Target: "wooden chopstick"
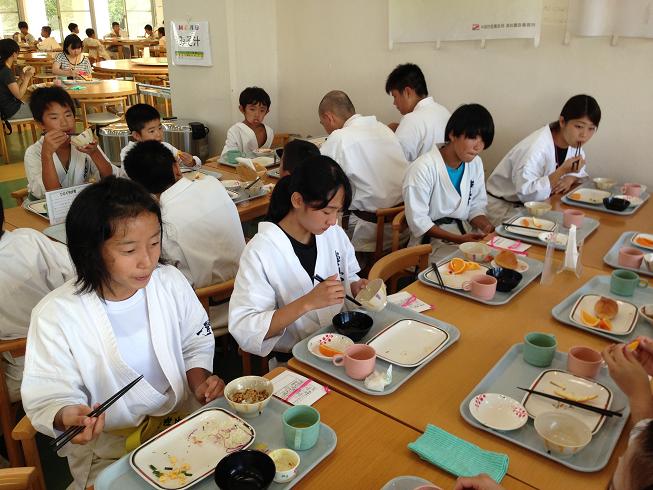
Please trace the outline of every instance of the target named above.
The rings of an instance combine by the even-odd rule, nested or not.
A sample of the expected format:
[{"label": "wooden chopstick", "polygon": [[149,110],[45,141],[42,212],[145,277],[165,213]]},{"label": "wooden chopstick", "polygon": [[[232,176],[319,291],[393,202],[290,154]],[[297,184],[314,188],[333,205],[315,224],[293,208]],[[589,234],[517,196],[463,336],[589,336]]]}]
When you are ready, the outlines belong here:
[{"label": "wooden chopstick", "polygon": [[[100,415],[105,411],[116,401],[120,398],[143,378],[145,376],[141,375],[108,399],[98,407],[87,415],[87,417],[96,417]],[[71,426],[59,436],[49,443],[51,446],[55,446],[55,451],[59,451],[63,446],[86,428],[85,426]]]},{"label": "wooden chopstick", "polygon": [[[363,305],[355,299],[348,295],[345,295],[346,299],[360,307],[363,307]],[[316,274],[314,277],[317,281],[322,282],[325,280],[320,276]]]},{"label": "wooden chopstick", "polygon": [[528,389],[520,387],[516,387],[519,389],[535,395],[536,395],[551,399],[570,405],[590,411],[609,417],[614,416],[622,417],[622,413],[589,405],[564,398],[535,390]]}]

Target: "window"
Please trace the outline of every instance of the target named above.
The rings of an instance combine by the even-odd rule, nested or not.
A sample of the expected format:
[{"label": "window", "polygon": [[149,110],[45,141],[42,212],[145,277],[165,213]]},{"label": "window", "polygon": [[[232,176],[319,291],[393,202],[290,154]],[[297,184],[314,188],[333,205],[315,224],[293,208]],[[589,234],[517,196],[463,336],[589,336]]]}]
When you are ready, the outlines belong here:
[{"label": "window", "polygon": [[152,11],[152,6],[150,0],[125,0],[127,20],[130,34],[132,38],[140,37],[145,35],[144,28],[146,24],[154,25]]},{"label": "window", "polygon": [[2,37],[11,37],[18,30],[17,25],[19,21],[19,13],[17,0],[0,0],[0,26]]},{"label": "window", "polygon": [[80,31],[79,35],[82,40],[85,36],[84,32],[86,28],[92,27],[89,5],[89,0],[45,0],[46,14],[48,24],[52,29],[52,35],[62,43],[66,36],[70,34],[68,27],[69,23],[77,23]]}]

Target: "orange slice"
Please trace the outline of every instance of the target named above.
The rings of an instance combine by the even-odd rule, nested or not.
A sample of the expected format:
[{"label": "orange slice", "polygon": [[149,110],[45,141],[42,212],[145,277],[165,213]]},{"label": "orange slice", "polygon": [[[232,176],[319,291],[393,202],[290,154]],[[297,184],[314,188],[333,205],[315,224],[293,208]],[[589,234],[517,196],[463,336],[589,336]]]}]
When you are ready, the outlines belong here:
[{"label": "orange slice", "polygon": [[527,218],[523,218],[525,219],[522,219],[520,224],[523,226],[529,227],[531,224],[531,223]]},{"label": "orange slice", "polygon": [[601,320],[587,311],[585,310],[581,310],[580,316],[582,323],[586,325],[591,327],[595,327],[598,325]]},{"label": "orange slice", "polygon": [[636,350],[639,344],[639,340],[635,340],[627,345],[626,348],[631,352]]},{"label": "orange slice", "polygon": [[460,274],[464,272],[466,267],[466,261],[460,258],[456,257],[451,260],[449,264],[449,269],[452,273],[456,274]]},{"label": "orange slice", "polygon": [[610,320],[606,318],[602,318],[599,320],[598,327],[601,329],[609,331],[612,331],[612,324]]},{"label": "orange slice", "polygon": [[643,237],[639,237],[634,241],[640,245],[641,245],[649,247],[653,246],[653,240]]},{"label": "orange slice", "polygon": [[325,344],[321,344],[320,343],[319,348],[320,353],[327,357],[332,357],[336,355],[342,354],[342,352],[338,350],[332,348]]},{"label": "orange slice", "polygon": [[568,197],[573,200],[580,200],[582,199],[582,195],[579,193],[573,193]]},{"label": "orange slice", "polygon": [[478,270],[480,269],[480,265],[478,263],[471,261],[467,261],[465,264],[465,271]]}]

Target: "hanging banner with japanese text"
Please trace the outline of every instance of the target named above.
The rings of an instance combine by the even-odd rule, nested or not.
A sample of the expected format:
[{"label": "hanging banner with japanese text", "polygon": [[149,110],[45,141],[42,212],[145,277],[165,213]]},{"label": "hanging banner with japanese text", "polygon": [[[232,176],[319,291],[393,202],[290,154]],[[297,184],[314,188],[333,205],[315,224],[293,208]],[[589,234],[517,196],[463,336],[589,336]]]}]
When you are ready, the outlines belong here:
[{"label": "hanging banner with japanese text", "polygon": [[170,30],[172,34],[169,57],[174,65],[212,66],[212,62],[210,44],[209,25],[207,21],[194,22],[182,21],[172,21]]}]

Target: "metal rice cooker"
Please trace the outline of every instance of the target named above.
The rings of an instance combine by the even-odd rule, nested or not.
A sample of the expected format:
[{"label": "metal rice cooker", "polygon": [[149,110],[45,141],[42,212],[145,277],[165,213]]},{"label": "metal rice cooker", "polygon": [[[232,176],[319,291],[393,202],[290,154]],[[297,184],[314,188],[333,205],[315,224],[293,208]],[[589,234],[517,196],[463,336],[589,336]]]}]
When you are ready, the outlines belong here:
[{"label": "metal rice cooker", "polygon": [[121,165],[120,153],[122,148],[126,146],[129,142],[131,133],[128,128],[126,123],[115,123],[98,129],[98,137],[100,146],[106,155],[110,162],[118,166]]},{"label": "metal rice cooker", "polygon": [[208,138],[209,128],[202,123],[189,120],[180,119],[162,120],[163,132],[163,140],[169,143],[178,149],[199,157],[203,163],[209,157],[209,151]]}]

